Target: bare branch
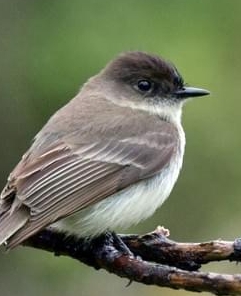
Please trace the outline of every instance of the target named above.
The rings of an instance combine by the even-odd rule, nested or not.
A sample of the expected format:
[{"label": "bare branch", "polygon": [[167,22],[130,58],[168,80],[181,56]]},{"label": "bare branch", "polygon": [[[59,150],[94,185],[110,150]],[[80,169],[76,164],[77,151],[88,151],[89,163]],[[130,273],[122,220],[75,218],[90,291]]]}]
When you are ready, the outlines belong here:
[{"label": "bare branch", "polygon": [[140,256],[145,260],[165,264],[187,270],[197,270],[202,266],[200,265],[216,261],[221,261],[226,260],[239,262],[241,259],[241,240],[239,239],[233,241],[235,242],[218,240],[208,242],[196,243],[182,243],[173,241],[154,232],[142,236],[132,235],[126,236],[122,236],[123,240],[133,253]]},{"label": "bare branch", "polygon": [[206,291],[219,295],[241,295],[241,275],[232,275],[212,273],[207,273],[196,271],[204,264],[213,261],[229,260],[230,261],[241,261],[241,243],[240,238],[232,242],[218,240],[202,243],[181,243],[175,242],[155,232],[141,236],[133,235],[120,235],[118,238],[116,235],[109,233],[95,239],[91,240],[84,239],[51,230],[44,230],[26,241],[24,245],[52,252],[56,255],[65,255],[89,265],[97,269],[103,268],[110,272],[122,277],[149,285],[154,285],[176,289],[184,289],[197,292]]}]

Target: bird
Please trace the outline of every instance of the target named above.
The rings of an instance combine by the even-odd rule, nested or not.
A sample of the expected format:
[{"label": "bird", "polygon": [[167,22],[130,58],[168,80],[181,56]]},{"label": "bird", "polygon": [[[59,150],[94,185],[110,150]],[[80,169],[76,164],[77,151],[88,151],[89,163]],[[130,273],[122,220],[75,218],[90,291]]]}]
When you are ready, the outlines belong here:
[{"label": "bird", "polygon": [[182,107],[189,98],[209,95],[209,90],[187,86],[174,64],[157,55],[139,51],[128,51],[120,54],[112,60],[97,74],[89,78],[74,98],[52,115],[35,137],[30,147],[8,177],[7,183],[0,196],[0,245],[4,244],[11,250],[41,230],[47,228],[59,229],[83,237],[96,237],[110,230],[125,229],[151,216],[170,194],[177,179],[182,166],[185,147],[185,134],[181,123]]}]

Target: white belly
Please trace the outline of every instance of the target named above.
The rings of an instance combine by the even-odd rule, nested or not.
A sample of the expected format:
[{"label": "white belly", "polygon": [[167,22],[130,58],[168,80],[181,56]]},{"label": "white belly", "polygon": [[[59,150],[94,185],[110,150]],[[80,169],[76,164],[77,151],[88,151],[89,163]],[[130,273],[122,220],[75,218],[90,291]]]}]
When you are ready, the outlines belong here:
[{"label": "white belly", "polygon": [[153,214],[156,210],[165,200],[169,195],[178,177],[182,164],[185,142],[184,132],[181,130],[182,135],[181,138],[180,152],[161,173],[147,180],[142,181],[107,198],[100,202],[54,224],[53,227],[57,227],[63,230],[83,236],[89,235],[94,236],[102,233],[107,230],[115,230],[126,228],[147,218]]}]

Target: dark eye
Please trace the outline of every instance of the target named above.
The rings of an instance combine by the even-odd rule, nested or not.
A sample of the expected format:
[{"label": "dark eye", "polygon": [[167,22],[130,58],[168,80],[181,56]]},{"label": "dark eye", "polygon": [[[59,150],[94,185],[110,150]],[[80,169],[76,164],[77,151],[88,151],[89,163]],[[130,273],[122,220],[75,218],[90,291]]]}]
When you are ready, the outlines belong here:
[{"label": "dark eye", "polygon": [[146,80],[140,80],[137,85],[139,90],[143,91],[141,92],[146,92],[150,90],[152,87],[152,83],[150,81]]}]

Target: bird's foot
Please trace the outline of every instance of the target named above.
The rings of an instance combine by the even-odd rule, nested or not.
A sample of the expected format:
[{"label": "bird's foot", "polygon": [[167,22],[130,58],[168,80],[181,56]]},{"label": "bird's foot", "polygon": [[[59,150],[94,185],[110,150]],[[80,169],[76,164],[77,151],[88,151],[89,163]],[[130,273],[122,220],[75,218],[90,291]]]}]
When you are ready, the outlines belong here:
[{"label": "bird's foot", "polygon": [[113,232],[109,231],[95,238],[90,241],[91,244],[93,249],[101,256],[104,254],[111,257],[111,256],[117,258],[115,257],[123,256],[134,257],[134,255],[123,241],[119,235]]}]

